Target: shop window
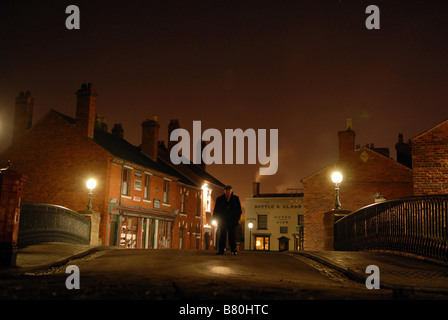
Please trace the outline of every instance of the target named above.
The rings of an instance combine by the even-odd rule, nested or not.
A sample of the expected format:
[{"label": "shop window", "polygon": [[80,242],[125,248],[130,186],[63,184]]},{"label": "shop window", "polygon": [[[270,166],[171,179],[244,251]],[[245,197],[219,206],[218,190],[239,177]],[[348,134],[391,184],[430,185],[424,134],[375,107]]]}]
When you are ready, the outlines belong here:
[{"label": "shop window", "polygon": [[170,221],[159,220],[158,237],[158,248],[162,249],[165,248],[171,248],[171,236],[172,222]]},{"label": "shop window", "polygon": [[154,239],[155,223],[155,219],[146,218],[144,220],[143,218],[142,244],[141,248],[147,248],[152,249],[154,246]]},{"label": "shop window", "polygon": [[268,236],[255,236],[255,250],[259,250],[268,251],[270,247],[270,237]]},{"label": "shop window", "polygon": [[127,248],[137,248],[138,223],[138,218],[134,217],[130,217],[124,216],[122,219],[121,229],[120,242],[120,247]]}]

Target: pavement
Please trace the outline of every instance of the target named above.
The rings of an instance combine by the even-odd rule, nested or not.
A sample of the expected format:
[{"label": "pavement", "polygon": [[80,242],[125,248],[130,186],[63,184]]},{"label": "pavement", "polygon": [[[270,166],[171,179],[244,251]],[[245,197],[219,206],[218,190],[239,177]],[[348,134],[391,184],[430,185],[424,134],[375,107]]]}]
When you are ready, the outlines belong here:
[{"label": "pavement", "polygon": [[[386,252],[360,252],[338,251],[301,251],[285,253],[286,254],[303,256],[313,260],[337,270],[353,280],[364,283],[370,274],[365,272],[368,265],[377,265],[380,271],[380,288],[385,289],[418,291],[448,294],[448,263],[440,262],[410,255],[399,255]],[[80,258],[101,250],[109,249],[113,247],[69,244],[52,242],[33,245],[18,250],[16,267],[0,267],[0,274],[23,274],[27,272],[51,268],[66,264],[71,259]]]},{"label": "pavement", "polygon": [[24,273],[32,271],[52,268],[66,264],[69,260],[83,257],[97,251],[101,250],[106,247],[87,245],[83,245],[59,242],[48,242],[29,246],[19,249],[18,252],[15,267],[0,267],[0,274],[13,273]]},{"label": "pavement", "polygon": [[366,278],[371,275],[371,271],[366,274],[366,268],[371,265],[375,265],[379,268],[380,280],[380,288],[385,289],[413,291],[448,294],[448,263],[410,254],[392,252],[370,251],[317,251],[313,252],[298,252],[297,254],[304,256],[328,266],[341,272],[351,279],[359,282],[366,283]]}]

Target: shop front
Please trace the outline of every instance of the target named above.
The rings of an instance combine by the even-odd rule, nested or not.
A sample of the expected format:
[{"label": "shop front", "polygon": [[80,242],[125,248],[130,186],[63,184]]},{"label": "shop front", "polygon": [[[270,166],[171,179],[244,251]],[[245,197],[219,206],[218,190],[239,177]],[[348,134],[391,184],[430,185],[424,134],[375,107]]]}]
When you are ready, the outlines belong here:
[{"label": "shop front", "polygon": [[245,216],[247,224],[245,230],[245,250],[268,251],[292,251],[303,250],[303,240],[304,236],[303,227],[303,198],[301,195],[281,194],[276,194],[272,195],[259,195],[255,197],[245,199],[246,216]]},{"label": "shop front", "polygon": [[147,249],[154,249],[171,248],[174,222],[176,215],[173,213],[156,211],[141,209],[129,208],[122,206],[118,206],[112,210],[109,216],[108,233],[109,245],[114,245],[124,248]]}]

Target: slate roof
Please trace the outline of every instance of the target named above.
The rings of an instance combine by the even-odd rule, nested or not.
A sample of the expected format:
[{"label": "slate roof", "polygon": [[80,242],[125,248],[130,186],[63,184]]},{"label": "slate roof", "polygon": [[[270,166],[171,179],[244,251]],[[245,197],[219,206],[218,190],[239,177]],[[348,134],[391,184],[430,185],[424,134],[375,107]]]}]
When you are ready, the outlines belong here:
[{"label": "slate roof", "polygon": [[[190,164],[182,164],[184,163],[178,164],[184,167],[189,169],[190,171],[204,180],[217,186],[224,187],[225,187],[225,184],[224,184],[209,173],[205,170],[199,165],[190,162]],[[159,155],[161,151],[162,152],[165,153],[163,158],[161,159],[165,159],[169,157],[168,152],[168,150],[164,144],[160,145],[159,143]]]},{"label": "slate roof", "polygon": [[[124,139],[116,136],[101,129],[95,127],[93,141],[107,151],[113,156],[123,160],[128,161],[146,168],[178,178],[180,182],[195,187],[200,187],[199,185],[175,169],[164,161],[155,161],[141,152],[140,148],[130,143]],[[68,122],[73,125],[76,123],[76,120],[55,110],[51,110],[61,116]]]}]

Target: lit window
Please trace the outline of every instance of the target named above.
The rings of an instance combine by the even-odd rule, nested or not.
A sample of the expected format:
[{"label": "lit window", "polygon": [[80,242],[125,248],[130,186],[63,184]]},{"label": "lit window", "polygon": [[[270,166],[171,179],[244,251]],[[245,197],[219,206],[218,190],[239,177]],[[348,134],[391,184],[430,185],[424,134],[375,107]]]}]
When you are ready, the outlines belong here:
[{"label": "lit window", "polygon": [[208,190],[206,196],[206,212],[211,212],[211,190]]},{"label": "lit window", "polygon": [[269,250],[269,246],[270,238],[269,236],[256,236],[255,239],[255,250],[263,250],[267,251]]}]

